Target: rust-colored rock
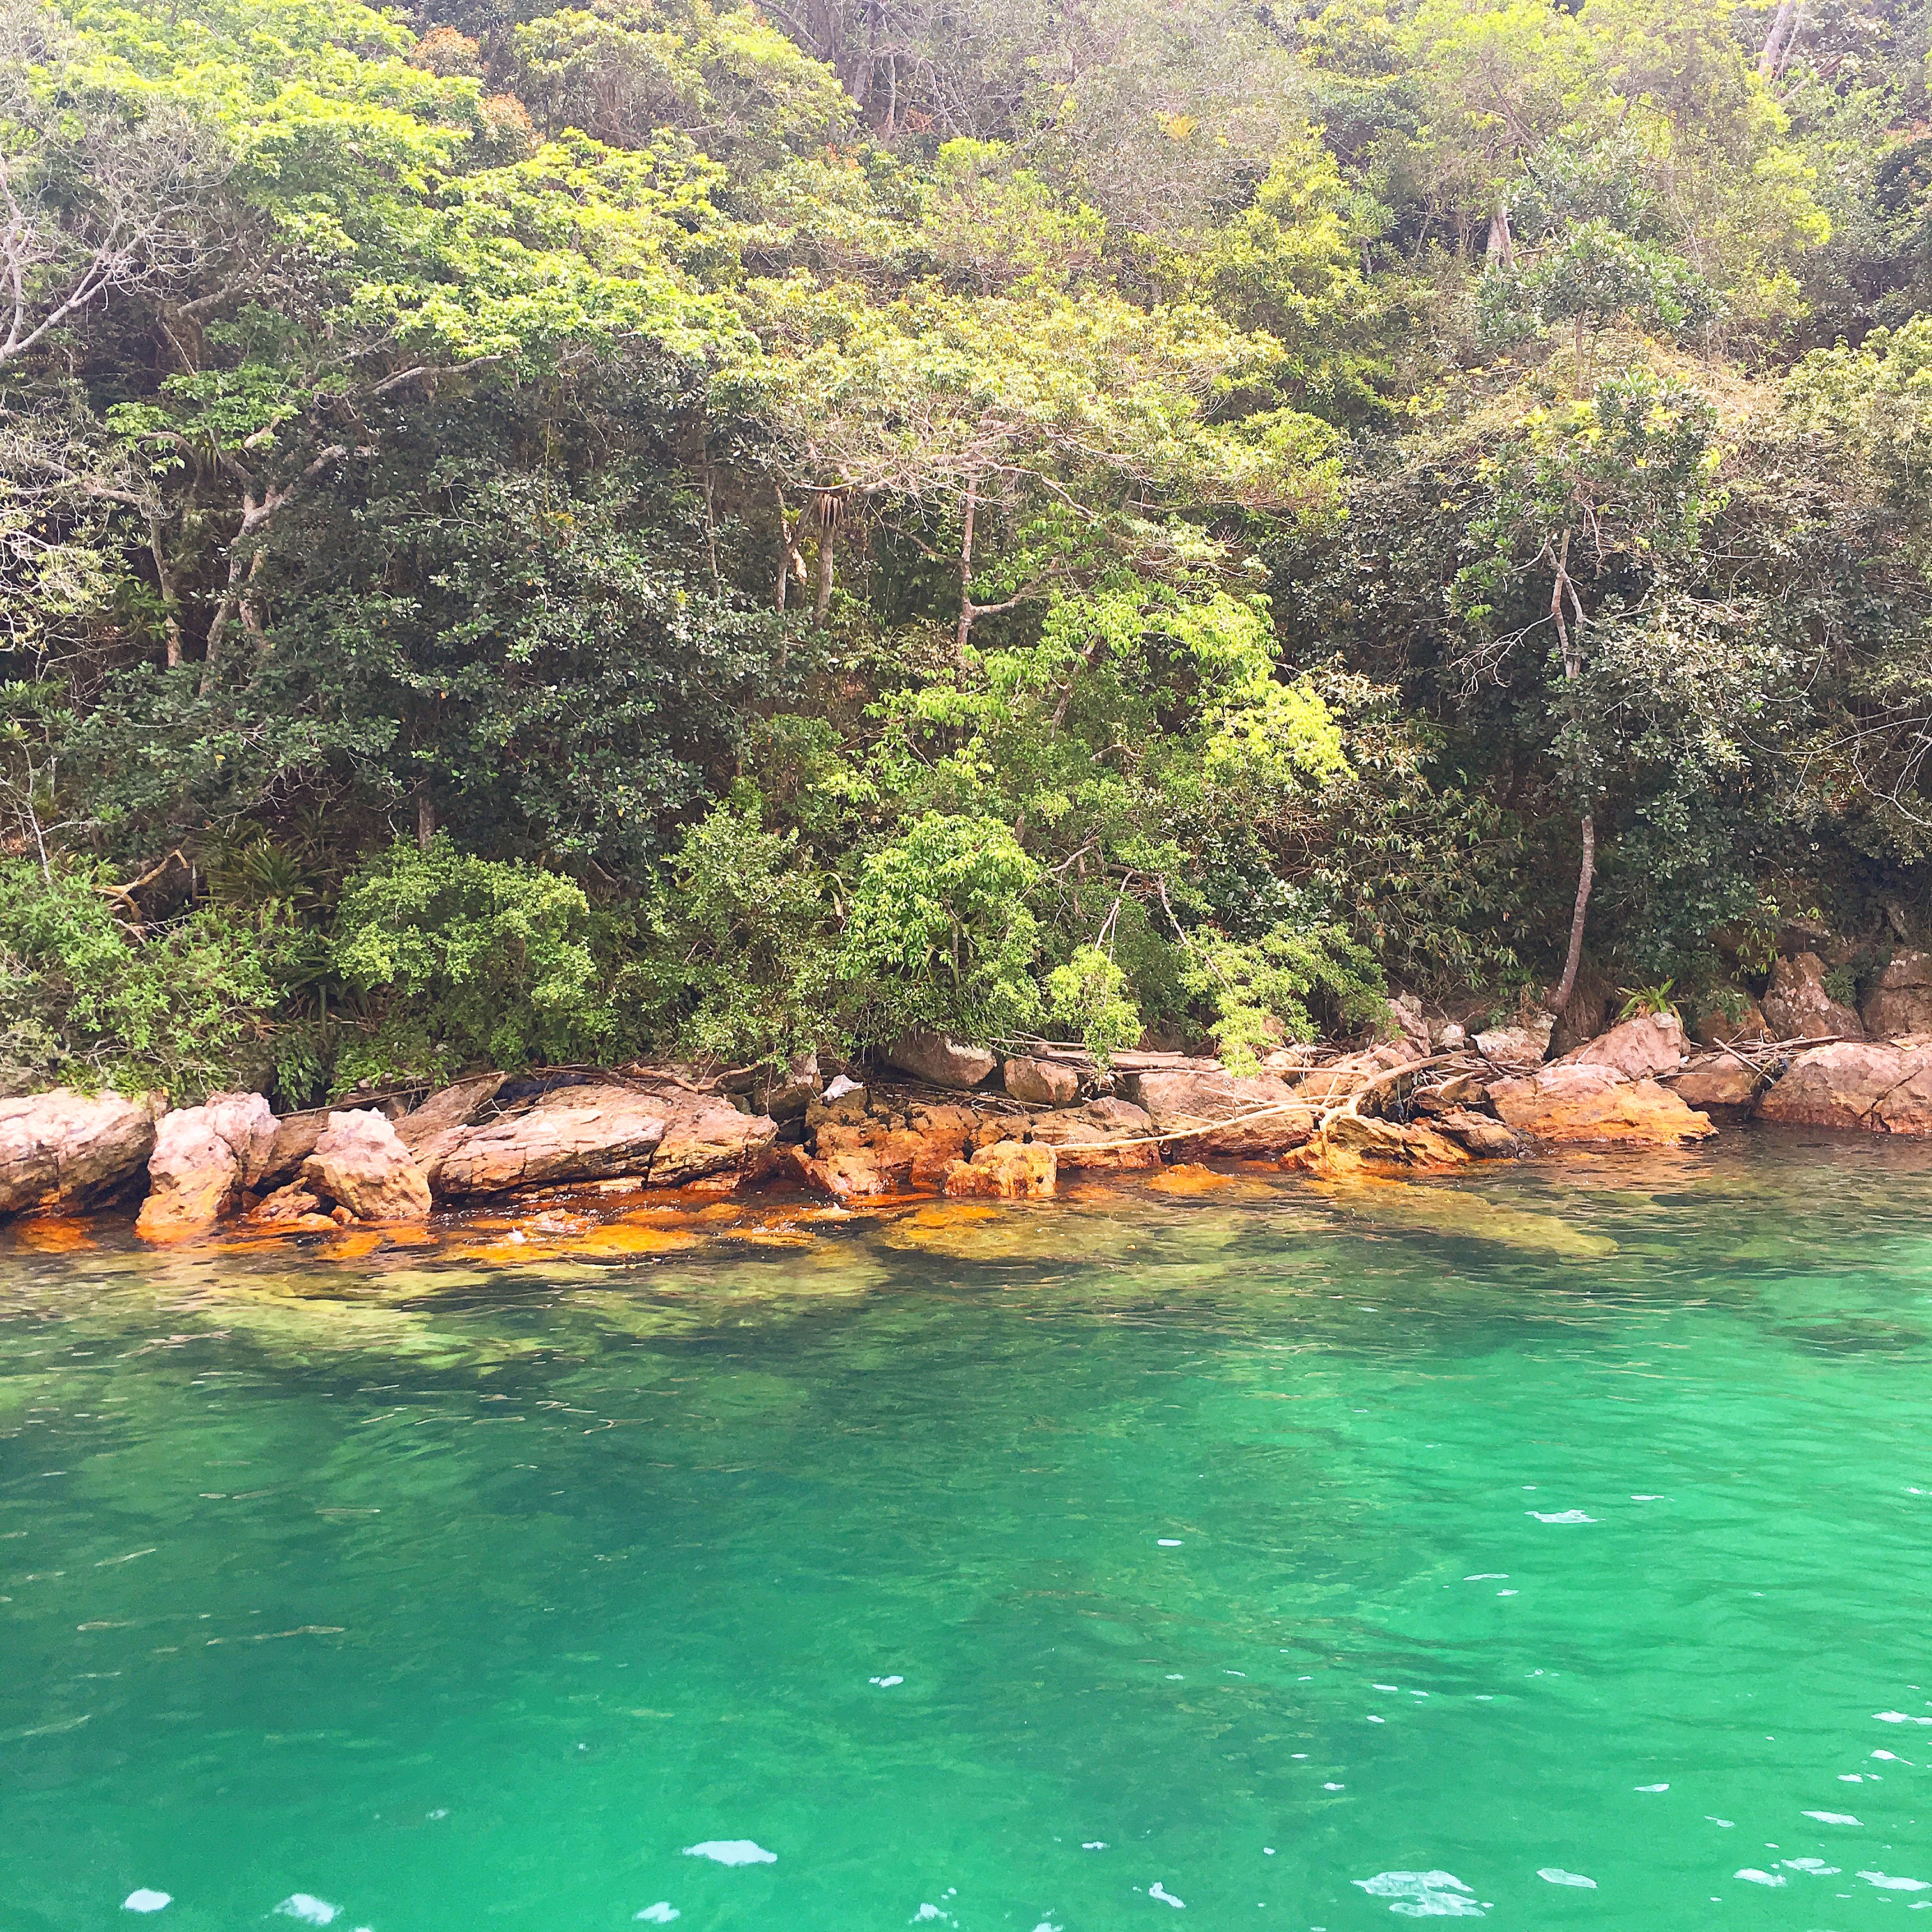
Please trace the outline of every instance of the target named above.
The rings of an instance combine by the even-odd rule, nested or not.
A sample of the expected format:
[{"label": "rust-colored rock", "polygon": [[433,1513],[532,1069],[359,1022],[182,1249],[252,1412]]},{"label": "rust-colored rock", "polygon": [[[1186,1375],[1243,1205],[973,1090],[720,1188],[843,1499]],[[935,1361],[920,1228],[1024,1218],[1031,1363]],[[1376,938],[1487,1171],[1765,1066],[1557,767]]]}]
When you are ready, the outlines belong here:
[{"label": "rust-colored rock", "polygon": [[266,1099],[258,1094],[217,1094],[202,1106],[169,1112],[159,1122],[148,1164],[149,1191],[136,1218],[136,1232],[144,1238],[161,1241],[191,1235],[212,1226],[267,1172],[278,1131],[276,1120]]},{"label": "rust-colored rock", "polygon": [[1735,1054],[1720,1052],[1692,1056],[1679,1072],[1666,1077],[1663,1082],[1690,1107],[1701,1109],[1712,1108],[1747,1110],[1755,1105],[1766,1083],[1767,1077]]},{"label": "rust-colored rock", "polygon": [[270,1228],[299,1226],[312,1220],[324,1219],[320,1214],[322,1204],[319,1196],[298,1182],[292,1183],[274,1191],[259,1203],[245,1217],[251,1224]]},{"label": "rust-colored rock", "polygon": [[1932,1132],[1932,1047],[1881,1042],[1846,1042],[1808,1049],[1794,1057],[1787,1071],[1766,1091],[1758,1105],[1758,1118],[1777,1124],[1810,1126],[1920,1136]]},{"label": "rust-colored rock", "polygon": [[[555,1089],[519,1112],[460,1129],[437,1141],[440,1154],[429,1178],[434,1192],[441,1198],[497,1193],[537,1185],[636,1176],[651,1184],[674,1184],[730,1166],[748,1167],[775,1142],[777,1124],[767,1117],[745,1114],[706,1096],[640,1092],[614,1084]],[[660,1148],[668,1142],[664,1166],[657,1165]]]},{"label": "rust-colored rock", "polygon": [[358,1222],[418,1221],[428,1217],[432,1204],[430,1186],[388,1119],[372,1110],[333,1112],[302,1169],[302,1184],[316,1194],[344,1208]]},{"label": "rust-colored rock", "polygon": [[1436,1130],[1475,1158],[1511,1158],[1524,1151],[1523,1137],[1496,1118],[1467,1108],[1451,1108],[1434,1116],[1429,1123]]},{"label": "rust-colored rock", "polygon": [[1150,1171],[1160,1166],[1160,1153],[1152,1118],[1144,1108],[1110,1096],[1076,1107],[1032,1116],[1029,1124],[1036,1139],[1054,1147],[1060,1168],[1093,1172],[1128,1172]]},{"label": "rust-colored rock", "polygon": [[1684,1036],[1681,1023],[1674,1012],[1660,1015],[1638,1015],[1616,1025],[1562,1058],[1555,1065],[1602,1066],[1628,1081],[1654,1077],[1677,1071],[1684,1059]]},{"label": "rust-colored rock", "polygon": [[1866,1033],[1876,1040],[1932,1030],[1932,956],[1918,950],[1905,950],[1894,952],[1867,994],[1862,1017]]},{"label": "rust-colored rock", "polygon": [[1208,1155],[1274,1159],[1307,1140],[1315,1126],[1315,1112],[1308,1100],[1274,1076],[1237,1076],[1217,1068],[1133,1073],[1125,1081],[1126,1097],[1147,1111],[1155,1132],[1179,1136],[1167,1144],[1169,1158],[1194,1159]]},{"label": "rust-colored rock", "polygon": [[1808,951],[1777,961],[1762,1007],[1770,1034],[1779,1039],[1819,1038],[1839,1035],[1856,1041],[1864,1038],[1864,1026],[1855,1010],[1832,998],[1825,986],[1825,966],[1816,954]]},{"label": "rust-colored rock", "polygon": [[1001,1076],[1005,1090],[1011,1097],[1026,1103],[1055,1108],[1070,1107],[1079,1099],[1080,1076],[1076,1068],[1058,1062],[1032,1057],[1012,1056],[1004,1062]]},{"label": "rust-colored rock", "polygon": [[166,1107],[161,1096],[145,1095],[131,1099],[111,1093],[92,1096],[62,1088],[0,1102],[0,1215],[10,1215],[31,1208],[87,1203],[111,1194],[138,1177],[155,1146],[157,1117]]},{"label": "rust-colored rock", "polygon": [[1051,1198],[1055,1191],[1058,1164],[1053,1148],[1041,1142],[1005,1139],[977,1148],[970,1160],[956,1161],[948,1168],[944,1180],[944,1192],[954,1197],[1024,1199]]},{"label": "rust-colored rock", "polygon": [[1433,1126],[1406,1124],[1345,1113],[1334,1116],[1309,1142],[1289,1155],[1283,1164],[1328,1180],[1452,1169],[1466,1164],[1471,1156]]},{"label": "rust-colored rock", "polygon": [[914,1030],[899,1036],[885,1051],[883,1057],[889,1065],[935,1085],[963,1090],[977,1088],[988,1080],[998,1066],[996,1056],[983,1048],[964,1045],[928,1030]]},{"label": "rust-colored rock", "polygon": [[1531,1076],[1494,1082],[1489,1089],[1491,1102],[1504,1124],[1538,1140],[1549,1142],[1672,1145],[1706,1137],[1716,1131],[1707,1115],[1694,1111],[1674,1094],[1652,1080],[1624,1081],[1612,1069],[1601,1066],[1570,1064],[1548,1067]]}]

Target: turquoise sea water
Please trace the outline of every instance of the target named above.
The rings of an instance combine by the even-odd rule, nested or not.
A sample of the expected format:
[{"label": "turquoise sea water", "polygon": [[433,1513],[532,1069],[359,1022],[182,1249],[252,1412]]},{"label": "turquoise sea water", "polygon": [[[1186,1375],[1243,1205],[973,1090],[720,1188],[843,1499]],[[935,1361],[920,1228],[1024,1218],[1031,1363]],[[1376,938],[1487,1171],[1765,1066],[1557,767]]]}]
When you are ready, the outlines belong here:
[{"label": "turquoise sea water", "polygon": [[[274,1250],[0,1252],[0,1929],[157,1925],[172,1932],[328,1922],[343,1932],[585,1932],[676,1921],[683,1932],[1366,1927],[1450,1916],[1521,1928],[1910,1928],[1932,1891],[1932,1149],[1732,1136],[1712,1152],[1497,1170],[1457,1184],[1334,1192],[1287,1180],[1180,1198],[1128,1192],[978,1219],[854,1221],[795,1246],[738,1238],[640,1258],[428,1250],[329,1261]],[[146,1920],[122,1904],[139,1891],[172,1900]]]}]

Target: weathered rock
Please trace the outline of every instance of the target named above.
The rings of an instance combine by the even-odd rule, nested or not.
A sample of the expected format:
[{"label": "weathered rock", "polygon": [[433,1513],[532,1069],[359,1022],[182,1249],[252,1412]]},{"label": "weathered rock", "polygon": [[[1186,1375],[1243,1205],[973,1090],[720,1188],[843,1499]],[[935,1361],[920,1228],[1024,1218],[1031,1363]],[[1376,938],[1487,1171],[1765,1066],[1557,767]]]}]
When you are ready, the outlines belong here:
[{"label": "weathered rock", "polygon": [[1755,1105],[1766,1083],[1767,1076],[1732,1054],[1720,1052],[1692,1056],[1679,1072],[1664,1076],[1661,1082],[1689,1106],[1699,1109],[1716,1108],[1746,1111]]},{"label": "weathered rock", "polygon": [[146,1239],[164,1240],[189,1235],[210,1227],[235,1204],[242,1191],[263,1178],[268,1170],[277,1134],[277,1122],[266,1098],[257,1094],[217,1094],[200,1106],[173,1111],[161,1118],[148,1162],[149,1191],[136,1218],[136,1232]]},{"label": "weathered rock", "polygon": [[1293,1152],[1283,1163],[1328,1180],[1420,1171],[1441,1171],[1466,1164],[1469,1154],[1433,1126],[1393,1121],[1345,1113],[1334,1116],[1306,1144]]},{"label": "weathered rock", "polygon": [[1161,1166],[1153,1118],[1143,1108],[1108,1096],[1082,1106],[1035,1115],[1028,1122],[1036,1140],[1053,1146],[1060,1168],[1094,1172],[1129,1172],[1153,1170]]},{"label": "weathered rock", "polygon": [[1840,1035],[1854,1040],[1864,1038],[1864,1028],[1856,1011],[1832,998],[1824,985],[1825,967],[1816,952],[1804,952],[1792,958],[1780,958],[1773,968],[1770,985],[1762,1005],[1768,1031],[1778,1039],[1819,1038]]},{"label": "weathered rock", "polygon": [[429,1185],[392,1124],[379,1112],[363,1110],[333,1112],[302,1170],[302,1182],[310,1190],[346,1209],[356,1220],[376,1222],[420,1220],[428,1216],[432,1203]]},{"label": "weathered rock", "polygon": [[1758,1040],[1767,1036],[1767,1028],[1764,1012],[1756,1000],[1738,992],[1729,1002],[1733,1010],[1728,1012],[1724,1006],[1708,1006],[1700,1009],[1690,1030],[1691,1038],[1702,1046],[1715,1047],[1729,1042]]},{"label": "weathered rock", "polygon": [[1058,1108],[1070,1106],[1079,1098],[1080,1077],[1078,1070],[1058,1062],[1031,1057],[1016,1056],[1005,1060],[1001,1070],[1005,1090],[1011,1097],[1027,1103]]},{"label": "weathered rock", "polygon": [[804,1113],[820,1091],[820,1070],[817,1053],[808,1051],[794,1058],[785,1066],[761,1068],[750,1088],[750,1098],[754,1110],[778,1120],[794,1118]]},{"label": "weathered rock", "polygon": [[38,1094],[0,1101],[0,1214],[13,1214],[32,1208],[83,1204],[116,1192],[139,1174],[154,1148],[157,1116],[166,1105],[160,1096],[146,1095],[132,1099],[112,1094],[90,1096],[62,1088]]},{"label": "weathered rock", "polygon": [[1639,1015],[1617,1025],[1567,1054],[1554,1064],[1601,1066],[1629,1080],[1652,1078],[1678,1070],[1684,1058],[1684,1036],[1681,1023],[1674,1012],[1657,1016]]},{"label": "weathered rock", "polygon": [[1388,1000],[1390,1024],[1395,1034],[1414,1048],[1418,1057],[1426,1057],[1430,1048],[1430,1028],[1420,1000],[1411,994],[1397,994]]},{"label": "weathered rock", "polygon": [[1521,1136],[1497,1119],[1467,1108],[1453,1108],[1435,1115],[1428,1124],[1472,1156],[1480,1158],[1510,1158],[1523,1152],[1525,1143]]},{"label": "weathered rock", "polygon": [[1360,1092],[1370,1084],[1420,1058],[1411,1042],[1404,1040],[1386,1042],[1310,1069],[1292,1085],[1292,1095],[1318,1110],[1340,1104]]},{"label": "weathered rock", "polygon": [[815,1131],[811,1178],[814,1185],[841,1199],[892,1196],[916,1189],[940,1186],[949,1166],[966,1154],[969,1139],[980,1124],[972,1108],[963,1106],[915,1107],[902,1116],[883,1116],[859,1112],[855,1118],[824,1118]]},{"label": "weathered rock", "polygon": [[329,1109],[322,1108],[280,1118],[277,1120],[275,1136],[260,1179],[266,1184],[281,1184],[296,1175],[326,1129]]},{"label": "weathered rock", "polygon": [[920,1030],[903,1034],[886,1049],[884,1057],[889,1065],[936,1085],[964,1090],[979,1087],[992,1075],[998,1064],[995,1055],[984,1049],[958,1043],[936,1033]]},{"label": "weathered rock", "polygon": [[[501,1192],[531,1186],[637,1175],[652,1184],[673,1175],[679,1180],[732,1165],[747,1166],[776,1140],[776,1124],[767,1117],[745,1115],[705,1096],[641,1092],[612,1084],[555,1089],[521,1111],[437,1137],[438,1156],[429,1177],[434,1192],[442,1198]],[[658,1148],[668,1137],[673,1144],[664,1174],[656,1167]]]},{"label": "weathered rock", "polygon": [[1804,1050],[1793,1058],[1787,1071],[1766,1091],[1758,1105],[1758,1118],[1777,1124],[1811,1126],[1921,1136],[1932,1132],[1932,1047],[1881,1042],[1846,1042]]},{"label": "weathered rock", "polygon": [[1444,1020],[1435,1028],[1432,1044],[1436,1051],[1448,1052],[1461,1051],[1468,1044],[1468,1036],[1466,1028],[1460,1022],[1452,1020]]},{"label": "weathered rock", "polygon": [[1629,1082],[1608,1066],[1572,1064],[1552,1066],[1525,1078],[1496,1082],[1490,1088],[1490,1100],[1504,1124],[1540,1141],[1559,1143],[1606,1142],[1636,1144],[1675,1144],[1706,1137],[1716,1131],[1708,1117],[1689,1108],[1678,1096],[1649,1078]]},{"label": "weathered rock", "polygon": [[1181,1136],[1169,1144],[1170,1158],[1194,1159],[1210,1155],[1273,1159],[1306,1141],[1314,1128],[1316,1116],[1309,1100],[1274,1076],[1234,1076],[1222,1069],[1148,1072],[1130,1075],[1124,1082],[1126,1098],[1145,1109],[1156,1132]]},{"label": "weathered rock", "polygon": [[1932,956],[1922,951],[1906,950],[1895,952],[1879,975],[1865,1000],[1862,1016],[1865,1030],[1872,1038],[1879,1039],[1932,1030]]},{"label": "weathered rock", "polygon": [[1546,1056],[1555,1025],[1555,1016],[1546,1012],[1529,1016],[1516,1024],[1490,1028],[1477,1033],[1473,1041],[1477,1051],[1499,1066],[1539,1065]]},{"label": "weathered rock", "polygon": [[947,1168],[944,1190],[949,1196],[1012,1199],[1051,1198],[1056,1191],[1057,1162],[1054,1148],[1041,1142],[1004,1139],[976,1149],[970,1160],[956,1160]]},{"label": "weathered rock", "polygon": [[250,1223],[270,1227],[299,1226],[308,1221],[327,1220],[320,1211],[322,1204],[318,1196],[299,1183],[293,1183],[273,1191],[248,1214]]},{"label": "weathered rock", "polygon": [[[501,1089],[508,1076],[500,1072],[490,1072],[468,1078],[430,1094],[422,1103],[394,1123],[395,1136],[412,1156],[417,1156],[436,1136],[472,1124]],[[281,1153],[279,1130],[277,1154]]]}]

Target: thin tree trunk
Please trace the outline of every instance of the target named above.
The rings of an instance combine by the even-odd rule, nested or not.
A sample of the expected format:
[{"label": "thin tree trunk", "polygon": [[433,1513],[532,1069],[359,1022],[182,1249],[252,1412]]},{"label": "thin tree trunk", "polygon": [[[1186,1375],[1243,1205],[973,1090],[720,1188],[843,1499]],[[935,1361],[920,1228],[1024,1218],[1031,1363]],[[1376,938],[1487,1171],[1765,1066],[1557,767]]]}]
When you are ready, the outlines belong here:
[{"label": "thin tree trunk", "polygon": [[[1593,812],[1586,810],[1582,818],[1582,853],[1570,930],[1562,976],[1551,1002],[1554,1012],[1564,1013],[1573,995],[1580,968],[1589,898],[1594,880],[1595,836]],[[1560,639],[1566,682],[1574,682],[1580,675],[1582,614],[1566,566],[1571,535],[1566,530],[1557,554],[1551,608]]]},{"label": "thin tree trunk", "polygon": [[1768,80],[1775,76],[1780,67],[1780,56],[1787,38],[1794,34],[1799,0],[1780,0],[1760,51],[1757,64],[1760,76]]},{"label": "thin tree trunk", "polygon": [[817,562],[817,572],[814,612],[814,628],[823,630],[826,626],[832,588],[836,542],[836,525],[821,514]]},{"label": "thin tree trunk", "polygon": [[776,607],[778,614],[784,615],[787,608],[790,560],[792,550],[791,529],[782,489],[775,483],[773,487],[778,520],[778,555],[776,573]]},{"label": "thin tree trunk", "polygon": [[1492,213],[1486,247],[1486,256],[1490,265],[1514,267],[1516,256],[1507,206],[1499,200]]},{"label": "thin tree trunk", "polygon": [[426,854],[429,851],[437,827],[437,817],[434,803],[426,791],[418,794],[416,802],[416,838],[419,851]]},{"label": "thin tree trunk", "polygon": [[966,656],[971,628],[976,613],[970,594],[977,501],[977,474],[969,478],[964,502],[964,518],[959,560],[959,604],[955,639],[955,685],[963,689],[965,683]]}]

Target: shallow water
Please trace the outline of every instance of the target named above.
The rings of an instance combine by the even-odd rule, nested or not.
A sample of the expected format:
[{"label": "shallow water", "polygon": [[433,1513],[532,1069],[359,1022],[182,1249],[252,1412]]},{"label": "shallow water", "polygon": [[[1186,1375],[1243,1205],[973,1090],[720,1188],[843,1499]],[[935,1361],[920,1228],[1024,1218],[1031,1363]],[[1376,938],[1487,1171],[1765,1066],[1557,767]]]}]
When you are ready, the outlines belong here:
[{"label": "shallow water", "polygon": [[1576,1159],[1421,1189],[1246,1182],[1198,1196],[1100,1193],[1048,1208],[743,1228],[714,1211],[699,1241],[511,1242],[500,1226],[419,1250],[225,1247],[149,1255],[116,1234],[34,1234],[0,1252],[0,1923],[9,1932],[134,1924],[130,1894],[166,1892],[165,1929],[334,1922],[341,1932],[680,1926],[795,1932],[1185,1925],[1346,1928],[1454,1916],[1530,1928],[1744,1925],[1847,1932],[1932,1906],[1932,1149],[1736,1135],[1684,1156]]}]

